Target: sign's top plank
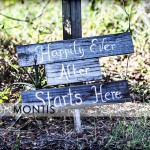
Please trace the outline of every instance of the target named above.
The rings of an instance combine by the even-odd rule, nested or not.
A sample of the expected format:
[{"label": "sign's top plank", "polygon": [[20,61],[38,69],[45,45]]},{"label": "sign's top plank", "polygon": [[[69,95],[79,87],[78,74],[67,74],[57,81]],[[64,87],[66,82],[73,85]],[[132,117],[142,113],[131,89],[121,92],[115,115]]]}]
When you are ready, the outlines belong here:
[{"label": "sign's top plank", "polygon": [[17,46],[17,49],[19,66],[22,67],[35,65],[44,64],[58,62],[77,60],[89,58],[94,58],[110,56],[117,55],[133,53],[134,49],[132,40],[131,33],[127,32],[124,33],[116,34],[100,36],[91,37],[85,38],[81,38],[66,40],[53,42],[45,43],[33,44],[29,45]]}]

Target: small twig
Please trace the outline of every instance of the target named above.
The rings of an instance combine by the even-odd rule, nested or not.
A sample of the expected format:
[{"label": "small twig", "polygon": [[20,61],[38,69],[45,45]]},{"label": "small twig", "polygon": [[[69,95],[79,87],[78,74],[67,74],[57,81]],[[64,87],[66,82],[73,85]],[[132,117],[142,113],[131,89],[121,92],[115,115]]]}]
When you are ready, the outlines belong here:
[{"label": "small twig", "polygon": [[9,133],[10,130],[9,128],[12,128],[20,118],[22,115],[22,113],[20,113],[17,117],[16,115],[16,120],[11,126],[6,129]]},{"label": "small twig", "polygon": [[124,9],[125,12],[128,17],[128,22],[129,24],[128,29],[131,33],[130,25],[131,27],[130,22],[130,16],[127,12],[126,7],[125,9],[125,4],[124,0],[122,0],[123,5]]},{"label": "small twig", "polygon": [[28,22],[30,20],[24,20],[11,17],[6,15],[2,13],[0,13],[0,15],[7,18],[12,20],[19,21]]},{"label": "small twig", "polygon": [[128,71],[129,59],[130,55],[128,55],[127,60],[126,70],[125,79],[127,78]]},{"label": "small twig", "polygon": [[[20,25],[19,25],[12,27],[8,28],[4,28],[5,30],[9,30],[14,29],[20,27]],[[2,29],[0,29],[0,30],[4,30]]]},{"label": "small twig", "polygon": [[31,20],[27,19],[19,19],[8,16],[2,13],[0,13],[0,15],[7,18],[15,21],[19,21],[26,22],[33,21],[37,19],[42,16],[44,11],[48,4],[49,4],[50,0],[47,1],[47,2],[42,9],[40,14],[32,19]]},{"label": "small twig", "polygon": [[50,142],[51,141],[64,141],[64,142],[76,144],[75,141],[67,139],[60,139],[56,138],[58,139],[52,138],[51,139],[48,135],[47,137],[42,137],[45,138],[43,141],[46,140]]},{"label": "small twig", "polygon": [[28,72],[24,67],[23,70],[24,70],[27,75],[28,73],[28,75],[32,81],[34,85],[35,86],[36,86],[35,82],[31,74],[29,73]]},{"label": "small twig", "polygon": [[30,123],[31,121],[32,120],[28,120],[28,121],[19,127],[19,131],[20,130]]},{"label": "small twig", "polygon": [[[45,68],[44,71],[41,77],[40,78],[40,86],[43,78],[44,78],[45,74]],[[45,83],[43,86],[46,85]]]}]

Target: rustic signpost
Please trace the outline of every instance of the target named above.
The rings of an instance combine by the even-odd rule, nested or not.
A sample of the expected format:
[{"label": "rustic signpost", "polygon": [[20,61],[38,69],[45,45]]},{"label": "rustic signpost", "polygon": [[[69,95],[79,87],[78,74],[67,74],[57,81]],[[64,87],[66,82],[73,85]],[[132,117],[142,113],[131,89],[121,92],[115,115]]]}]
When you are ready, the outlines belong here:
[{"label": "rustic signpost", "polygon": [[[55,85],[82,82],[89,81],[93,81],[101,79],[101,72],[100,68],[99,57],[103,57],[133,53],[134,51],[131,33],[127,32],[118,34],[90,37],[86,38],[82,38],[81,17],[81,0],[62,0],[63,24],[63,39],[65,40],[46,43],[41,43],[28,45],[18,46],[17,49],[19,66],[22,67],[44,64],[45,66],[47,82],[48,85]],[[98,83],[78,85],[72,85],[67,87],[61,88],[57,88],[45,89],[30,91],[22,92],[22,102],[24,103],[44,105],[54,105],[55,108],[60,109],[75,109],[75,120],[76,128],[77,132],[82,132],[79,108],[89,106],[94,106],[111,103],[117,103],[130,101],[130,96],[129,91],[128,84],[126,80],[119,81],[106,83]]]},{"label": "rustic signpost", "polygon": [[[62,9],[63,33],[63,39],[65,40],[70,39],[81,38],[82,36],[82,27],[81,10],[81,0],[76,0],[78,1],[72,0],[62,0]],[[83,132],[82,131],[80,115],[80,110],[78,109],[74,109],[73,113],[74,121],[74,127],[77,133]],[[90,80],[90,77],[87,78],[87,74],[85,79],[85,76],[82,80],[82,81],[86,79]],[[74,47],[75,52],[76,50],[75,43],[74,41],[74,46],[72,48]],[[85,64],[87,64],[87,60],[84,60]],[[83,51],[80,48],[77,50]],[[96,78],[96,73],[95,76]],[[67,48],[69,48],[68,46]]]}]

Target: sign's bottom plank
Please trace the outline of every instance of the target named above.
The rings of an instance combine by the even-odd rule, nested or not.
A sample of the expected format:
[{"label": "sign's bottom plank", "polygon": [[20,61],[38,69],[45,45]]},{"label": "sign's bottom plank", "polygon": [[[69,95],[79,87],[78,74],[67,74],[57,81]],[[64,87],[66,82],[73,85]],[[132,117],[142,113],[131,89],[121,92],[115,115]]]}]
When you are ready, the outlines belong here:
[{"label": "sign's bottom plank", "polygon": [[48,106],[54,105],[55,108],[60,109],[79,108],[83,107],[90,106],[100,105],[108,103],[117,103],[130,101],[130,95],[128,87],[128,84],[126,80],[120,80],[122,81],[104,83],[100,83],[84,85],[74,86],[62,88],[45,89],[30,91],[22,92],[22,102],[26,104],[43,105],[50,105]]}]

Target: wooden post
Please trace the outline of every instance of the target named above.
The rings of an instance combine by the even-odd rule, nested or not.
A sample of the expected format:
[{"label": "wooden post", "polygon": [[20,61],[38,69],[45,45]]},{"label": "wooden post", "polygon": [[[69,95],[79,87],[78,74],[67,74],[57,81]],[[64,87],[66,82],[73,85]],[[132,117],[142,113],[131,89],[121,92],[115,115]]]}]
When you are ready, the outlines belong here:
[{"label": "wooden post", "polygon": [[[64,40],[68,39],[77,38],[81,38],[82,36],[81,13],[81,0],[62,0],[62,9],[63,25],[63,38]],[[75,109],[74,112],[74,124],[76,132],[78,133],[82,132],[81,122],[80,115],[80,111],[79,109]]]},{"label": "wooden post", "polygon": [[63,25],[63,38],[64,40],[74,38],[80,38],[82,37],[82,33],[81,16],[81,0],[62,0],[62,9]]}]

